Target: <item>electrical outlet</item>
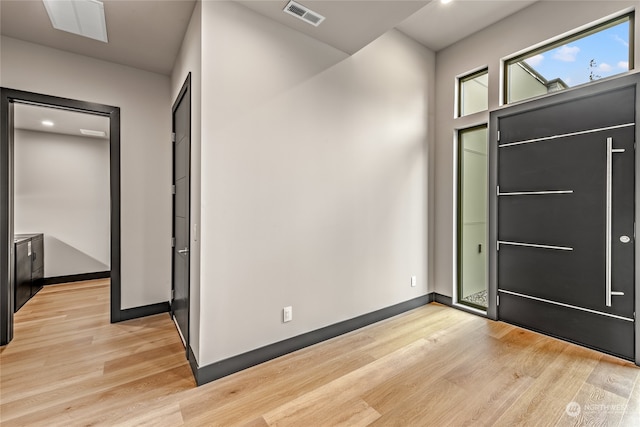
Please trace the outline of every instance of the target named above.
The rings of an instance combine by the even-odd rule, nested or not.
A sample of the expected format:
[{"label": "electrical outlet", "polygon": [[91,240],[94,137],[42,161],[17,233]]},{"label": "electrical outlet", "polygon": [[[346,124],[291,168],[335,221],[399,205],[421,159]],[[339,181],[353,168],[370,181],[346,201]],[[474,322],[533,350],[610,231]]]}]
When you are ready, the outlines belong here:
[{"label": "electrical outlet", "polygon": [[283,322],[290,322],[292,319],[292,306],[288,306],[283,308]]},{"label": "electrical outlet", "polygon": [[411,287],[415,287],[417,283],[417,279],[416,276],[411,276]]}]

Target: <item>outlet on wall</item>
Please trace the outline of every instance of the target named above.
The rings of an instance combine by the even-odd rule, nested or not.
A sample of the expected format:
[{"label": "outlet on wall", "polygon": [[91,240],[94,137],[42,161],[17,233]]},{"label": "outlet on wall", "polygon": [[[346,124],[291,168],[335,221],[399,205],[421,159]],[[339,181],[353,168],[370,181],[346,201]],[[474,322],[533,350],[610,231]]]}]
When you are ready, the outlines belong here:
[{"label": "outlet on wall", "polygon": [[292,306],[288,306],[283,308],[283,322],[290,322],[292,319]]},{"label": "outlet on wall", "polygon": [[411,287],[415,287],[417,283],[417,279],[416,276],[411,276]]}]

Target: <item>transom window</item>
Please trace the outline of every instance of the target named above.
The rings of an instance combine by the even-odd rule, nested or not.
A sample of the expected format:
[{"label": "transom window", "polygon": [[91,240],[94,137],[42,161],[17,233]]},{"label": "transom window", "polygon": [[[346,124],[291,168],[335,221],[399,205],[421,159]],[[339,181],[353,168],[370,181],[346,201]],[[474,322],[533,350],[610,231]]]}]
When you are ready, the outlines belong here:
[{"label": "transom window", "polygon": [[458,114],[460,117],[487,110],[488,108],[488,70],[484,69],[473,73],[459,79],[459,86],[458,91],[459,95],[458,106]]},{"label": "transom window", "polygon": [[505,103],[511,103],[561,90],[625,72],[633,68],[633,13],[630,13],[518,56],[505,62]]}]

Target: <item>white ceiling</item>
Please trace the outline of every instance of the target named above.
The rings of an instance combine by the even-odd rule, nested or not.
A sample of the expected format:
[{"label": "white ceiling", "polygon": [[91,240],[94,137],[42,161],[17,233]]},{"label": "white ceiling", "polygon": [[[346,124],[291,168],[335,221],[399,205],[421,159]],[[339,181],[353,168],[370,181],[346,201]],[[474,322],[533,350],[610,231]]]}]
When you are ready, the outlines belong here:
[{"label": "white ceiling", "polygon": [[62,31],[53,29],[42,0],[0,0],[0,34],[7,36],[79,54],[167,75],[171,73],[174,63],[195,5],[195,0],[103,0],[109,42],[105,43]]},{"label": "white ceiling", "polygon": [[529,6],[539,0],[454,0],[448,4],[443,4],[437,0],[431,2],[397,26],[399,30],[436,52],[493,24]]},{"label": "white ceiling", "polygon": [[[438,0],[298,0],[302,4],[328,18],[317,28],[281,11],[289,0],[234,0],[250,9],[350,54],[354,53],[394,27],[433,50],[437,51],[462,39],[535,2],[535,0],[454,0],[445,6]],[[104,0],[109,44],[53,29],[41,0],[0,0],[0,34],[59,49],[167,75],[170,74],[195,4],[195,0]]]},{"label": "white ceiling", "polygon": [[[109,118],[95,115],[39,106],[16,103],[14,105],[14,127],[18,129],[61,134],[72,135],[81,137],[99,139],[109,139]],[[80,129],[92,130],[105,132],[106,136],[102,137],[94,137],[81,134]],[[54,126],[46,126],[41,123],[45,120],[53,121]]]},{"label": "white ceiling", "polygon": [[276,1],[262,0],[236,0],[236,1],[260,14],[299,31],[349,54],[353,54],[429,3],[430,0],[342,0],[338,1],[318,0],[297,0],[297,2],[327,18],[317,27],[309,24],[282,11],[289,0]]},{"label": "white ceiling", "polygon": [[[253,11],[326,43],[349,54],[353,54],[392,28],[396,28],[434,51],[442,49],[532,4],[537,0],[456,0],[444,6],[439,0],[298,0],[301,4],[326,17],[325,21],[317,28],[281,11],[289,0],[234,0]],[[0,0],[0,34],[46,46],[166,75],[170,74],[195,5],[196,0],[104,0],[109,44],[53,29],[42,0]],[[22,106],[23,112],[17,118],[16,127],[40,130],[43,111],[57,122],[56,127],[44,131],[75,134],[81,128],[98,130],[97,124],[83,122],[87,120],[95,120],[97,116]]]}]

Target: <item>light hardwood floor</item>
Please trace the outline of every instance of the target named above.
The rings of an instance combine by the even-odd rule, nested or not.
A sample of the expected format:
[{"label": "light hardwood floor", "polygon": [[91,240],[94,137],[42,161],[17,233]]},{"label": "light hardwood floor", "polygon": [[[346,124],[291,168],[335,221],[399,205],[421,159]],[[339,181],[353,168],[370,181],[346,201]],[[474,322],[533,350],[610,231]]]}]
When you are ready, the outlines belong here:
[{"label": "light hardwood floor", "polygon": [[[174,325],[166,314],[109,325],[109,293],[108,280],[46,287],[16,314],[15,339],[0,351],[0,423],[4,426],[82,426],[86,425],[215,426],[366,426],[587,425],[640,426],[640,369],[628,362],[499,322],[494,322],[435,303],[196,388]],[[566,408],[579,409],[570,416]]]}]

